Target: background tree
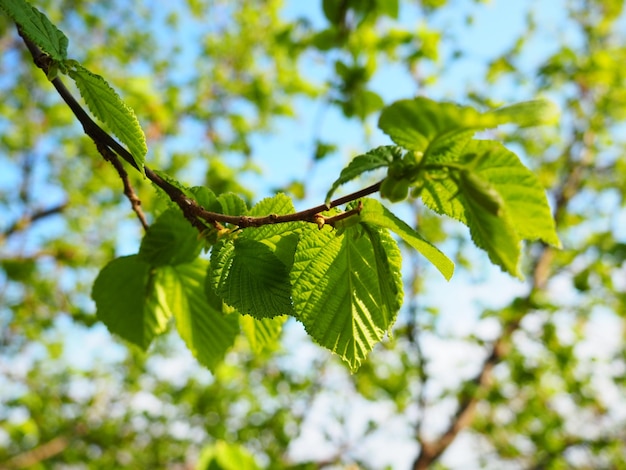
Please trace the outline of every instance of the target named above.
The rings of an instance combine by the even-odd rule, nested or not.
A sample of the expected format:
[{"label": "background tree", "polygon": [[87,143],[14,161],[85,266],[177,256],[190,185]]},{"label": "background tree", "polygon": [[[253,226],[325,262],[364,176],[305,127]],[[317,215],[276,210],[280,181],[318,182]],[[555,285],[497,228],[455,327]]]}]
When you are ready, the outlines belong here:
[{"label": "background tree", "polygon": [[[109,335],[97,320],[88,294],[99,269],[115,256],[136,252],[142,229],[127,203],[117,173],[94,153],[93,146],[37,69],[7,17],[0,16],[2,63],[0,212],[2,216],[2,350],[0,462],[8,468],[34,466],[183,467],[214,460],[224,467],[244,451],[254,455],[258,465],[273,468],[359,464],[366,469],[388,465],[425,468],[442,458],[443,465],[501,467],[504,461],[526,468],[589,468],[619,466],[623,459],[624,350],[622,346],[624,301],[623,176],[620,125],[624,118],[622,10],[621,1],[567,1],[550,11],[538,2],[518,2],[525,26],[498,51],[473,51],[468,36],[489,33],[491,27],[480,21],[486,10],[475,2],[324,2],[315,9],[298,11],[297,2],[189,2],[172,7],[115,2],[87,6],[54,1],[36,4],[71,37],[71,56],[107,78],[135,110],[147,134],[150,165],[191,184],[243,194],[251,203],[279,188],[303,199],[303,208],[319,201],[349,157],[383,141],[373,121],[384,104],[415,94],[489,105],[547,94],[563,106],[559,127],[503,134],[548,187],[564,251],[530,244],[525,261],[526,284],[514,283],[490,268],[483,254],[467,246],[468,234],[417,205],[406,209],[420,231],[456,255],[457,275],[442,288],[432,267],[404,252],[408,296],[391,340],[378,345],[354,376],[319,348],[309,345],[297,324],[288,322],[282,344],[260,353],[241,339],[214,373],[198,368],[175,336],[158,337],[148,356]],[[129,176],[144,209],[164,204],[138,175]],[[485,285],[486,295],[478,295],[478,309],[457,302],[452,313],[442,296],[462,298],[467,288],[480,292]],[[303,120],[304,137],[267,144],[269,136],[294,129],[294,119]],[[278,172],[276,152],[290,155],[294,173]],[[393,69],[398,90],[390,91],[383,73]],[[460,329],[450,326],[455,321],[471,317]],[[330,131],[335,124],[345,130],[342,136]],[[487,290],[512,292],[508,299]],[[311,120],[310,103],[320,108]],[[466,84],[457,78],[469,72]]]}]

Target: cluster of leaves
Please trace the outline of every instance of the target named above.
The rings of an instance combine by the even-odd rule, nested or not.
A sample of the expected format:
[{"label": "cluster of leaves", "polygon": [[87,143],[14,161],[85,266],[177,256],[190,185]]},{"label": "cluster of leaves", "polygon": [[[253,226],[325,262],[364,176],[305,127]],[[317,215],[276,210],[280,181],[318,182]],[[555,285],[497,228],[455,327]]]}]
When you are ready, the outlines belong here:
[{"label": "cluster of leaves", "polygon": [[[241,325],[252,344],[259,350],[276,340],[286,315],[298,319],[316,342],[334,352],[354,370],[393,325],[403,300],[400,252],[390,230],[429,259],[448,280],[452,276],[453,264],[446,256],[376,200],[364,198],[348,209],[356,213],[334,223],[335,210],[316,214],[319,230],[315,230],[303,220],[257,227],[209,225],[201,239],[178,201],[160,215],[144,237],[138,254],[111,261],[98,276],[92,294],[97,306],[97,315],[111,330],[146,350],[154,337],[165,332],[172,316],[182,338],[199,361],[213,369],[233,343]],[[428,208],[466,223],[476,245],[486,250],[492,262],[510,274],[521,277],[519,266],[522,240],[540,240],[558,247],[559,243],[545,195],[535,176],[521,164],[518,157],[497,142],[473,139],[474,132],[507,123],[529,126],[553,121],[556,115],[550,103],[534,101],[482,113],[472,108],[420,98],[396,102],[383,110],[378,125],[398,146],[380,147],[356,158],[345,168],[327,195],[327,206],[336,188],[368,171],[387,167],[387,175],[380,185],[381,196],[393,202],[420,196]],[[133,166],[143,171],[146,151],[145,139],[133,112],[103,79],[66,57],[68,40],[41,12],[22,1],[2,5],[26,37],[48,54],[48,79],[55,80],[60,72],[68,75],[75,81],[90,111],[129,147]],[[269,215],[273,218],[296,213],[290,198],[280,193],[249,208],[244,200],[231,193],[216,195],[206,187],[185,188],[174,183],[208,212],[247,219]],[[199,256],[205,243],[212,244],[210,262]]]}]

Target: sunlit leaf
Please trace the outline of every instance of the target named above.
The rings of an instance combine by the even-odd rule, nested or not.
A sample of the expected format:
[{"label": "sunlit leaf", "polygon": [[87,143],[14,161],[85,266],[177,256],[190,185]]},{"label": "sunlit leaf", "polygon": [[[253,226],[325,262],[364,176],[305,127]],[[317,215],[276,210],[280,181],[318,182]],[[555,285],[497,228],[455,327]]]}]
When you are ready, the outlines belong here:
[{"label": "sunlit leaf", "polygon": [[106,125],[128,148],[138,169],[142,172],[147,151],[146,139],[134,111],[126,105],[115,91],[102,77],[89,71],[80,65],[75,65],[68,73],[76,83],[81,95],[94,116]]},{"label": "sunlit leaf", "polygon": [[306,330],[315,341],[340,356],[355,371],[376,343],[380,341],[392,325],[402,302],[402,286],[400,270],[401,260],[397,245],[387,232],[366,223],[347,228],[341,236],[329,229],[305,231],[298,245],[291,274],[294,304],[296,316],[304,325]]}]

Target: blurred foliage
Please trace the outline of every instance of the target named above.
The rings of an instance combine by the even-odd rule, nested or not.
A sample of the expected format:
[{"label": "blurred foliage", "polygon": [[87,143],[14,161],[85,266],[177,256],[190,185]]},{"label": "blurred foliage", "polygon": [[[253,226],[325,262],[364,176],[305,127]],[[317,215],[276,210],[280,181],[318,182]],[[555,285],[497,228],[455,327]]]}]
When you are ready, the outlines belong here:
[{"label": "blurred foliage", "polygon": [[[358,122],[362,141],[371,139],[370,120],[383,106],[386,93],[375,81],[391,65],[417,92],[487,105],[545,94],[560,102],[564,116],[558,129],[529,130],[510,138],[550,193],[564,251],[553,251],[539,245],[528,245],[527,284],[516,284],[516,294],[485,306],[467,330],[451,328],[445,316],[472,317],[476,309],[461,302],[444,315],[445,299],[430,296],[432,272],[407,254],[404,271],[411,295],[390,342],[379,346],[354,376],[306,341],[294,324],[288,327],[283,346],[269,356],[252,354],[242,340],[213,375],[196,367],[179,342],[165,335],[152,346],[150,358],[111,337],[95,320],[89,291],[98,270],[116,255],[137,251],[141,229],[123,196],[118,176],[96,151],[38,70],[6,17],[0,19],[0,468],[193,468],[199,461],[211,468],[227,468],[221,459],[235,458],[263,468],[316,468],[354,464],[366,468],[382,468],[403,452],[409,469],[421,442],[435,441],[454,418],[454,404],[475,397],[477,406],[464,436],[473,444],[471,456],[453,448],[442,456],[442,469],[469,462],[489,468],[621,468],[625,449],[626,350],[623,346],[626,288],[624,223],[626,84],[623,1],[615,0],[566,0],[556,23],[539,2],[528,2],[522,35],[492,57],[465,48],[464,36],[477,33],[483,2],[469,0],[406,2],[374,0],[323,1],[296,17],[282,14],[298,2],[264,1],[86,2],[43,0],[34,3],[71,37],[70,55],[108,79],[135,110],[147,135],[149,164],[189,182],[256,199],[264,176],[272,174],[272,159],[258,153],[259,141],[280,130],[281,122],[299,122],[303,102]],[[466,252],[467,234],[416,207],[408,210],[427,239],[444,241],[464,269],[445,289],[495,287],[501,278],[485,272],[486,261]],[[311,135],[309,165],[313,171],[360,145],[307,128]],[[497,338],[502,338],[503,354],[486,385],[477,388],[472,381]],[[160,202],[141,178],[132,180],[144,206],[155,215]],[[445,90],[446,79],[462,77],[474,61],[483,63],[480,79]],[[295,194],[308,195],[307,181],[288,180]]]}]

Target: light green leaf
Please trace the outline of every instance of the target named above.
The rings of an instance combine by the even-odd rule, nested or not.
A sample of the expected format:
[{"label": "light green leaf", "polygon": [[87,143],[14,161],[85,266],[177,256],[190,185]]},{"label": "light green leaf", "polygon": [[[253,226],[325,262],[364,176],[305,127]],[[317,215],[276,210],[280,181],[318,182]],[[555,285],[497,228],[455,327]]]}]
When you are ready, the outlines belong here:
[{"label": "light green leaf", "polygon": [[222,313],[221,303],[209,302],[205,294],[204,285],[207,273],[208,263],[201,259],[197,259],[193,262],[160,268],[167,272],[171,279],[171,285],[167,297],[169,306],[175,317],[177,330],[189,349],[200,362],[211,370],[222,360],[226,352],[233,344],[239,330],[238,315]]},{"label": "light green leaf", "polygon": [[291,301],[291,289],[289,281],[289,270],[281,260],[264,243],[244,237],[240,237],[234,241],[230,240],[222,243],[213,248],[211,256],[211,283],[217,294],[229,305],[237,309],[240,313],[252,315],[256,318],[270,318],[281,315],[293,315],[293,309]]},{"label": "light green leaf", "polygon": [[57,62],[63,62],[67,57],[68,39],[44,14],[23,0],[1,0],[0,6],[8,15],[22,30],[23,34]]},{"label": "light green leaf", "polygon": [[483,128],[492,127],[498,124],[493,116],[486,118],[478,111],[468,106],[461,106],[451,103],[439,103],[423,97],[419,97],[414,99],[397,101],[384,109],[380,116],[378,125],[381,130],[391,137],[394,142],[410,150],[427,153],[429,146],[439,138],[445,137],[450,138],[454,134]]},{"label": "light green leaf", "polygon": [[475,244],[486,251],[491,261],[513,276],[524,279],[519,267],[519,263],[521,256],[521,240],[510,220],[506,211],[497,217],[477,200],[471,197],[466,197],[464,206],[472,239]]},{"label": "light green leaf", "polygon": [[107,327],[112,332],[137,345],[143,349],[147,349],[153,337],[165,331],[171,312],[165,300],[166,287],[160,272],[151,270],[150,265],[141,260],[137,255],[134,255],[115,259],[105,266],[97,277],[92,290],[92,297],[96,304],[97,316]]},{"label": "light green leaf", "polygon": [[561,246],[556,230],[553,217],[547,199],[545,190],[541,185],[536,175],[522,164],[517,155],[510,151],[500,143],[491,141],[474,141],[466,147],[467,156],[476,155],[477,164],[473,171],[483,179],[491,184],[501,196],[504,202],[504,206],[519,237],[526,240],[541,240],[556,247]]},{"label": "light green leaf", "polygon": [[251,454],[242,446],[238,444],[227,443],[223,441],[219,441],[204,448],[201,453],[195,470],[260,470],[260,468]]},{"label": "light green leaf", "polygon": [[[289,222],[285,223],[264,225],[260,227],[254,227],[243,229],[243,236],[251,240],[256,240],[261,242],[268,246],[273,253],[283,262],[287,269],[291,268],[293,262],[293,258],[300,231],[309,224],[302,222]],[[280,193],[274,196],[264,199],[252,207],[248,215],[254,217],[265,216],[270,214],[283,215],[291,214],[295,212],[292,201],[287,195]]]},{"label": "light green leaf", "polygon": [[556,104],[550,101],[540,99],[523,102],[500,108],[489,113],[494,116],[501,123],[512,123],[521,127],[525,127],[548,124],[554,124],[558,122],[560,112]]},{"label": "light green leaf", "polygon": [[458,134],[470,135],[478,130],[496,127],[502,124],[513,123],[522,126],[527,126],[550,123],[554,122],[558,112],[554,104],[543,100],[536,100],[517,104],[494,111],[482,112],[468,106],[462,106],[451,103],[440,103],[423,97],[419,97],[414,99],[397,101],[383,110],[379,119],[379,128],[389,135],[394,142],[408,149],[421,152],[427,154],[440,152],[438,140],[443,139],[453,142]]},{"label": "light green leaf", "polygon": [[205,209],[209,211],[222,213],[222,206],[219,202],[215,194],[209,188],[202,186],[196,186],[191,188],[187,191],[190,196],[200,205]]},{"label": "light green leaf", "polygon": [[448,215],[468,225],[472,238],[476,245],[486,250],[491,260],[513,275],[521,277],[518,266],[520,257],[522,239],[532,240],[539,239],[558,247],[560,242],[556,233],[554,223],[544,190],[533,173],[523,166],[516,155],[497,142],[489,141],[471,141],[464,149],[464,160],[457,162],[460,167],[472,172],[486,187],[495,191],[502,208],[497,214],[486,205],[474,188],[469,186],[451,169],[450,178],[426,179],[421,194],[424,203],[436,212]]},{"label": "light green leaf", "polygon": [[130,107],[126,105],[112,87],[100,76],[91,72],[79,65],[75,65],[67,74],[75,81],[78,88],[87,105],[96,118],[108,126],[112,133],[116,135],[128,148],[138,169],[143,173],[143,169],[147,148],[145,136],[134,112]]},{"label": "light green leaf", "polygon": [[221,210],[220,213],[227,215],[231,215],[235,216],[246,215],[248,211],[247,205],[243,199],[239,196],[233,193],[223,193],[225,194],[220,194],[217,198],[221,206]]},{"label": "light green leaf", "polygon": [[197,258],[203,246],[202,242],[199,238],[197,230],[188,222],[178,208],[171,208],[162,213],[150,227],[143,239],[140,246],[139,255],[141,259],[153,266],[172,265],[190,262]]},{"label": "light green leaf", "polygon": [[327,228],[317,231],[304,231],[298,245],[291,274],[295,315],[304,325],[310,336],[321,345],[338,354],[355,371],[369,352],[391,327],[402,303],[401,259],[399,250],[395,242],[386,231],[366,223],[347,228],[341,236]]},{"label": "light green leaf", "polygon": [[400,236],[405,242],[418,251],[432,263],[448,281],[452,276],[454,271],[454,263],[444,254],[403,221],[397,217],[382,204],[375,199],[363,199],[363,208],[359,216],[361,221],[388,229]]},{"label": "light green leaf", "polygon": [[240,324],[243,331],[248,339],[252,350],[255,354],[259,354],[267,349],[271,349],[277,345],[284,324],[288,317],[284,316],[269,318],[258,319],[248,315],[242,315],[240,318]]},{"label": "light green leaf", "polygon": [[396,146],[382,146],[371,150],[364,154],[356,156],[341,172],[339,177],[332,185],[326,196],[326,203],[330,202],[332,196],[338,187],[356,178],[366,172],[380,168],[389,166],[391,162],[402,157],[402,149]]}]

